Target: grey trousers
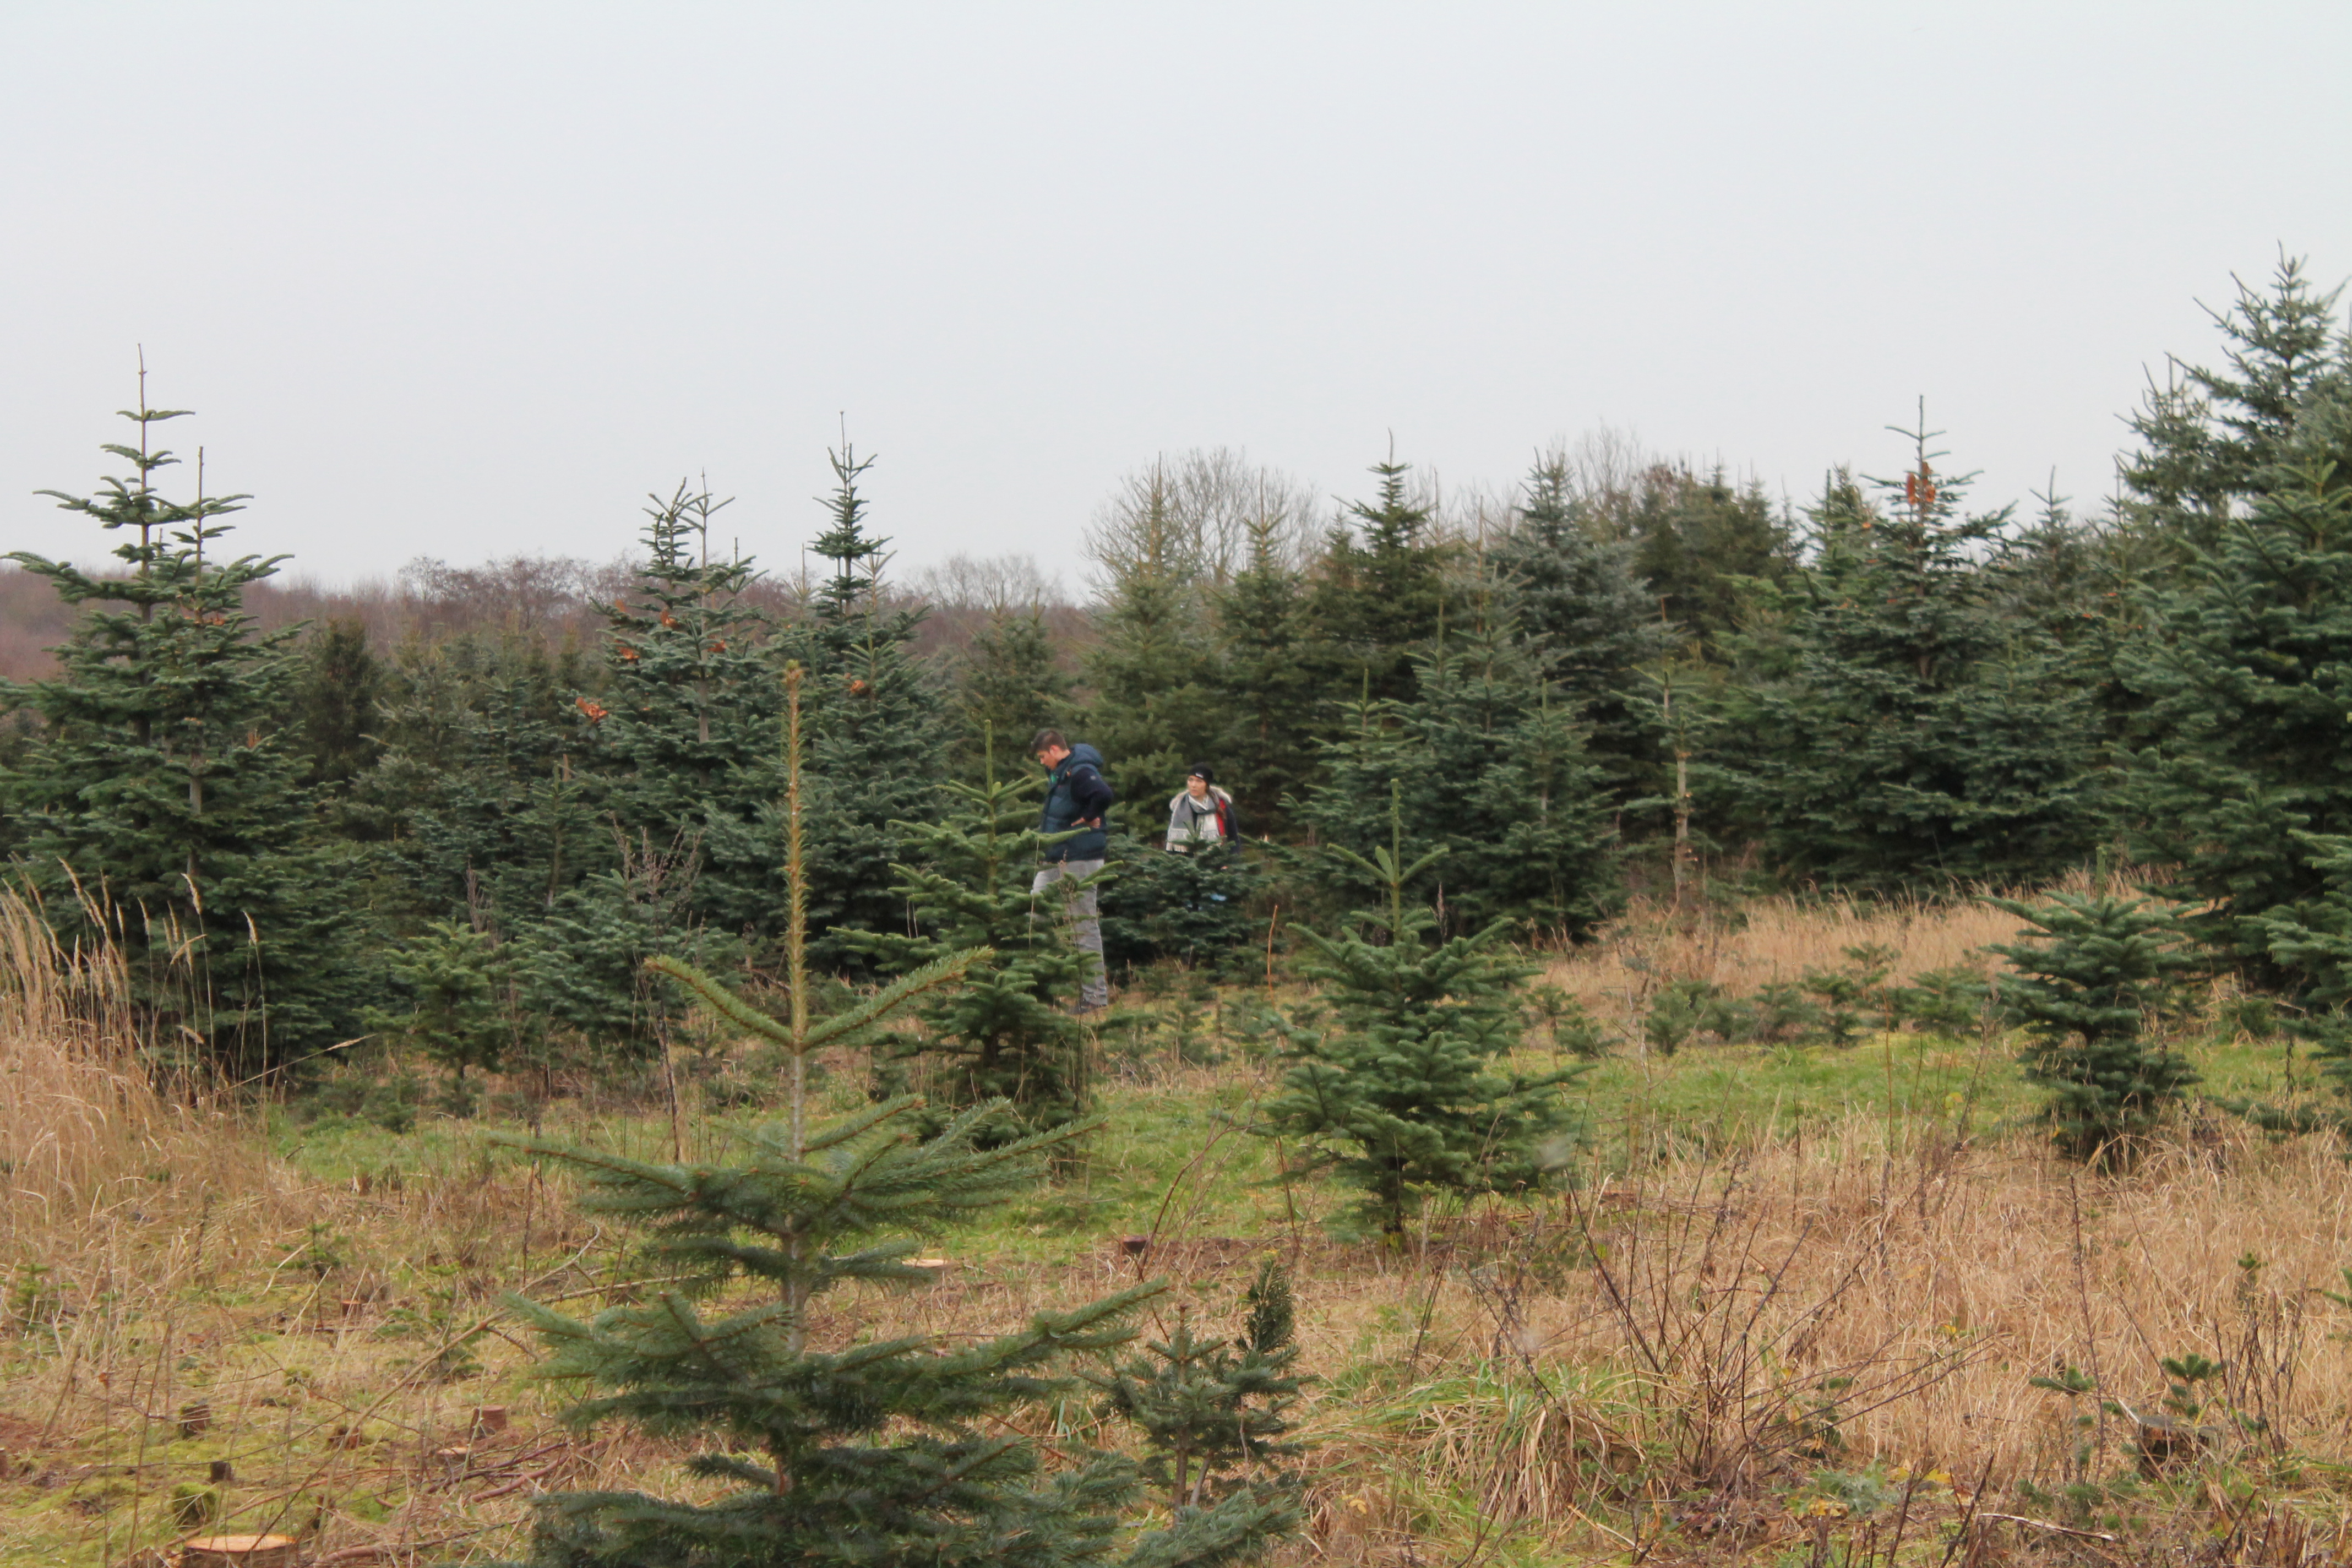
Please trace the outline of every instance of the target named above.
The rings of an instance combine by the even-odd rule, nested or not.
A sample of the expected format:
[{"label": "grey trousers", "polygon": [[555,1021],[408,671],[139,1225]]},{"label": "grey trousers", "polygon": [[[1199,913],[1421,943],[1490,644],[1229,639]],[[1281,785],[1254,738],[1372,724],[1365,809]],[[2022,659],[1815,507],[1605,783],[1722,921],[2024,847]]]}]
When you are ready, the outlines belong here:
[{"label": "grey trousers", "polygon": [[1107,1007],[1108,998],[1097,890],[1093,886],[1076,887],[1075,880],[1090,877],[1102,870],[1102,859],[1045,862],[1037,872],[1033,884],[1033,895],[1043,894],[1048,888],[1059,883],[1063,915],[1071,921],[1076,945],[1093,958],[1080,994],[1080,1009],[1090,1011]]}]

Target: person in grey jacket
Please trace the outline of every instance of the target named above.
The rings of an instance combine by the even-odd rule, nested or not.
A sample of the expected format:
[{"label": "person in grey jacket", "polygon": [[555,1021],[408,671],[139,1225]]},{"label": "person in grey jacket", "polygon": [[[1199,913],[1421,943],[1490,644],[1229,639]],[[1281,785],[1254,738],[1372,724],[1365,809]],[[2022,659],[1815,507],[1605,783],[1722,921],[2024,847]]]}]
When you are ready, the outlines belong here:
[{"label": "person in grey jacket", "polygon": [[1171,852],[1185,853],[1199,845],[1230,838],[1233,834],[1233,803],[1231,795],[1214,784],[1213,772],[1207,763],[1195,763],[1189,772],[1184,790],[1171,798],[1165,847]]},{"label": "person in grey jacket", "polygon": [[1102,754],[1088,743],[1069,744],[1059,731],[1041,729],[1032,742],[1032,753],[1050,775],[1040,821],[1040,832],[1055,835],[1078,829],[1077,837],[1047,847],[1033,884],[1033,895],[1057,886],[1078,947],[1094,960],[1080,994],[1080,1012],[1105,1009],[1108,997],[1097,891],[1091,879],[1101,871],[1107,851],[1106,814],[1117,797],[1102,773]]}]

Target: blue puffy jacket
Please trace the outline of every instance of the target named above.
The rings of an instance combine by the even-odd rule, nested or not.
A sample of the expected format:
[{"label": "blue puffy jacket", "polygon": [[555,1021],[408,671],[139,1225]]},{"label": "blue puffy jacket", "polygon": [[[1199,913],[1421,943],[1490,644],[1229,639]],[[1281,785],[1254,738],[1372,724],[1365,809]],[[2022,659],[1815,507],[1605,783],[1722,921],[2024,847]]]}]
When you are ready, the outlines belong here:
[{"label": "blue puffy jacket", "polygon": [[[1049,834],[1066,832],[1081,820],[1100,819],[1116,800],[1115,793],[1101,773],[1103,757],[1091,744],[1079,743],[1054,768],[1041,815],[1040,831]],[[1107,852],[1107,832],[1097,826],[1070,839],[1046,847],[1043,854],[1048,861],[1103,859]]]}]

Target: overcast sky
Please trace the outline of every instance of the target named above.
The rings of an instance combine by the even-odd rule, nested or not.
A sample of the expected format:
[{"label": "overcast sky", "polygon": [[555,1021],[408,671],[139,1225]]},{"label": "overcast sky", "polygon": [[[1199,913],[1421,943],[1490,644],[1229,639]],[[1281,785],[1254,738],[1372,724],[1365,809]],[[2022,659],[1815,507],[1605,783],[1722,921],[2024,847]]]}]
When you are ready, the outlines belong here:
[{"label": "overcast sky", "polygon": [[634,539],[643,492],[706,471],[745,551],[784,564],[814,531],[839,420],[871,452],[874,519],[912,565],[960,552],[1068,556],[1096,500],[1157,452],[1225,444],[1345,495],[1388,445],[1449,484],[1508,482],[1540,443],[1605,424],[1804,499],[1831,463],[1893,472],[1916,396],[1989,501],[2047,483],[2095,502],[2147,370],[2213,348],[2200,306],[2268,273],[2282,245],[2331,285],[2352,268],[2352,5],[121,5],[5,0],[0,17],[0,546],[94,559],[104,542],[30,491],[93,487],[144,344],[154,402],[195,409],[173,444],[205,447],[212,486],[255,492],[237,542],[331,580],[522,551],[610,557]]}]

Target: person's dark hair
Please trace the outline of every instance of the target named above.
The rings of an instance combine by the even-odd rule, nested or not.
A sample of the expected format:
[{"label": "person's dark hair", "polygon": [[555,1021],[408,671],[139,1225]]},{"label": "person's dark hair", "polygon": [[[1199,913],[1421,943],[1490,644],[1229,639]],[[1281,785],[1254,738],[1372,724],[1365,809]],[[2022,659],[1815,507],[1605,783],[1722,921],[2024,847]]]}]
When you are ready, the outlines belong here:
[{"label": "person's dark hair", "polygon": [[1214,774],[1210,765],[1204,763],[1195,763],[1187,769],[1187,777],[1198,776],[1206,784],[1214,784]]},{"label": "person's dark hair", "polygon": [[1034,756],[1050,748],[1066,746],[1066,742],[1062,732],[1055,729],[1040,729],[1034,736],[1029,747],[1029,753]]}]

